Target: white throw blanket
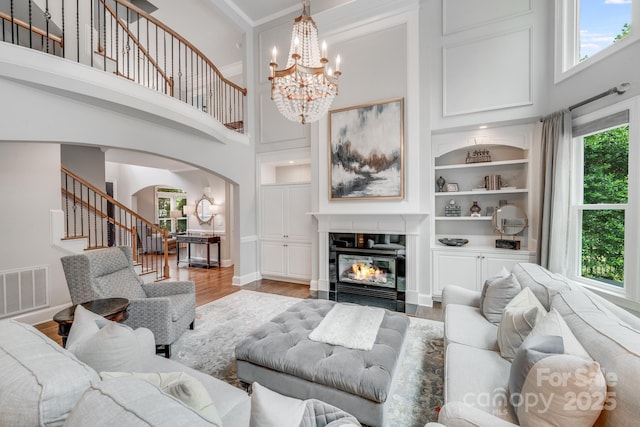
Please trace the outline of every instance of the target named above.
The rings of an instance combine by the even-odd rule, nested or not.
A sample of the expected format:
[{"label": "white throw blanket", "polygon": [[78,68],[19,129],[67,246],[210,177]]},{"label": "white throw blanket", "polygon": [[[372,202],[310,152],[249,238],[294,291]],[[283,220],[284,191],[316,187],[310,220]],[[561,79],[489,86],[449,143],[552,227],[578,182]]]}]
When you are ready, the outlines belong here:
[{"label": "white throw blanket", "polygon": [[310,333],[308,339],[329,344],[341,346],[353,349],[366,350],[371,350],[375,342],[379,328],[385,313],[385,309],[363,306],[337,303],[327,314],[317,327]]}]

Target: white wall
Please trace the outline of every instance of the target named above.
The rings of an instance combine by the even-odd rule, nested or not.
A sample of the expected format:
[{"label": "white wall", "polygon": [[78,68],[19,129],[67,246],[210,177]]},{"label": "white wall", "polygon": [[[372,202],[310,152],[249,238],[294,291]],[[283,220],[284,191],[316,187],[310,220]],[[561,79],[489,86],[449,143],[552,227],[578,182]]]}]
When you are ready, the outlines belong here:
[{"label": "white wall", "polygon": [[69,254],[51,245],[50,210],[60,210],[60,145],[47,143],[2,142],[0,146],[0,192],[6,202],[1,214],[1,221],[4,226],[0,248],[0,271],[23,269],[38,266],[46,266],[48,270],[49,309],[19,317],[28,322],[36,322],[50,320],[57,311],[70,304],[70,298],[65,278],[60,261],[60,257]]}]

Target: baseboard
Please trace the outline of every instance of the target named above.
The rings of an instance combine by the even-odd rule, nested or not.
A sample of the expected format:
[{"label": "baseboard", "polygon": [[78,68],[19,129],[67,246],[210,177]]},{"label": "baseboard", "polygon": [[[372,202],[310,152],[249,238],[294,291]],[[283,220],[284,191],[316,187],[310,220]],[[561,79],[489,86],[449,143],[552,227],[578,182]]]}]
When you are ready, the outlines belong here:
[{"label": "baseboard", "polygon": [[64,309],[72,305],[71,300],[68,303],[56,306],[48,307],[35,311],[21,314],[11,318],[13,320],[32,325],[34,325],[47,322],[52,320],[55,314]]},{"label": "baseboard", "polygon": [[260,274],[258,272],[254,272],[241,276],[233,276],[232,283],[232,285],[237,286],[244,286],[249,284],[257,280],[260,280],[261,278]]}]

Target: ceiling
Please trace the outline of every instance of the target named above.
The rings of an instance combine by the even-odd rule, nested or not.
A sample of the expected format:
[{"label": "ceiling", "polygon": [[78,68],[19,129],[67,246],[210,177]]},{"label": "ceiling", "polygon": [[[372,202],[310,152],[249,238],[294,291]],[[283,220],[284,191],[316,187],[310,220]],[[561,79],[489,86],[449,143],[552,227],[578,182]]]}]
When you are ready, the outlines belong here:
[{"label": "ceiling", "polygon": [[[223,0],[250,25],[255,26],[259,25],[288,14],[302,11],[302,0]],[[350,3],[357,0],[314,0],[310,2],[310,12],[314,14]]]}]

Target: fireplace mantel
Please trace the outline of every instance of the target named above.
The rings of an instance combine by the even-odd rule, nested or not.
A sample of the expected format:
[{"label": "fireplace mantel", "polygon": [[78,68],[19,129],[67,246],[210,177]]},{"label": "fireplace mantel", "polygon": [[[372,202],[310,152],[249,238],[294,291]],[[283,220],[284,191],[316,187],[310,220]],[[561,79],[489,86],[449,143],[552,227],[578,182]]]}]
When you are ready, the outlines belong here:
[{"label": "fireplace mantel", "polygon": [[318,232],[322,233],[335,232],[353,232],[380,233],[384,234],[389,233],[415,235],[419,233],[420,223],[430,215],[426,212],[410,213],[383,213],[361,212],[341,213],[313,212],[309,214],[317,218],[318,222]]}]

